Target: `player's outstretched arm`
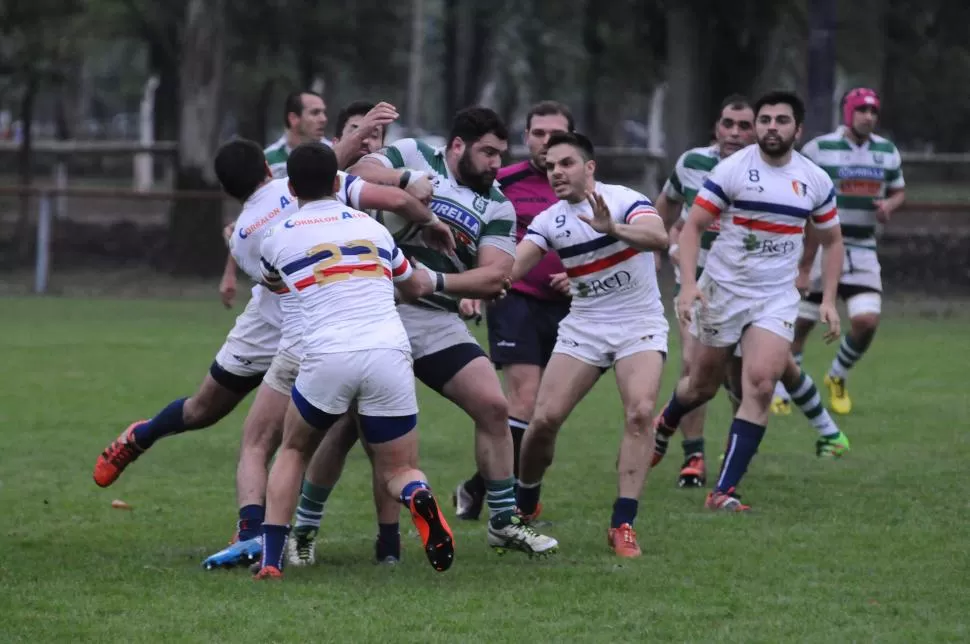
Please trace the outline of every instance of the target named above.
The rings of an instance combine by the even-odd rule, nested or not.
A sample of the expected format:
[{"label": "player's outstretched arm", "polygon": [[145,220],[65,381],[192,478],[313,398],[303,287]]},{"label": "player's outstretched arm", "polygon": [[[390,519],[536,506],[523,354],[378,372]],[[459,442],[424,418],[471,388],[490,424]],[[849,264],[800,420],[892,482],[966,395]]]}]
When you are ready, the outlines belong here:
[{"label": "player's outstretched arm", "polygon": [[437,218],[423,202],[406,191],[399,188],[367,182],[362,186],[358,200],[361,210],[384,210],[394,212],[422,228],[425,239],[433,249],[451,253],[455,248],[455,241],[449,226]]},{"label": "player's outstretched arm", "polygon": [[616,221],[603,196],[593,192],[587,198],[593,213],[592,217],[581,215],[577,216],[599,233],[614,237],[640,251],[665,251],[668,246],[668,238],[663,221],[649,202],[645,201],[634,204],[631,212],[624,217],[625,223]]},{"label": "player's outstretched arm", "polygon": [[823,251],[822,260],[822,283],[823,293],[820,308],[820,321],[828,325],[825,335],[826,340],[830,342],[840,336],[839,319],[835,303],[837,292],[838,284],[841,277],[844,259],[844,248],[840,226],[836,225],[822,229],[816,228],[816,234]]},{"label": "player's outstretched arm", "polygon": [[219,288],[220,297],[223,304],[226,308],[231,308],[236,294],[237,278],[237,265],[232,255],[228,254]]},{"label": "player's outstretched arm", "polygon": [[527,239],[523,239],[516,247],[514,262],[511,271],[511,280],[514,282],[520,280],[534,268],[539,263],[546,251],[535,243]]}]

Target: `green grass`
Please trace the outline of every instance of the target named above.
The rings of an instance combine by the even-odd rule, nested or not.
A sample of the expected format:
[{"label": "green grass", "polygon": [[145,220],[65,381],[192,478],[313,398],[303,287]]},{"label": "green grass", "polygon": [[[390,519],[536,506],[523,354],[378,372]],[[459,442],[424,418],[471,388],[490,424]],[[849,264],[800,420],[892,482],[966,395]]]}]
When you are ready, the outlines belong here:
[{"label": "green grass", "polygon": [[[481,523],[456,523],[456,565],[445,575],[431,571],[415,538],[406,538],[404,565],[390,570],[370,564],[375,531],[366,459],[356,450],[328,507],[318,567],[289,571],[283,583],[254,584],[243,570],[203,572],[200,560],[226,544],[235,524],[234,475],[241,423],[248,403],[214,428],[165,440],[135,464],[113,488],[101,491],[90,478],[97,453],[127,424],[194,390],[234,318],[212,302],[48,299],[2,299],[0,397],[0,640],[33,642],[426,641],[724,641],[728,642],[963,641],[970,639],[967,476],[970,442],[966,379],[966,320],[889,319],[851,381],[858,411],[841,422],[855,449],[840,463],[816,460],[813,431],[799,415],[775,420],[743,487],[758,512],[745,516],[710,515],[701,508],[704,492],[675,489],[679,449],[650,476],[637,525],[644,557],[621,562],[607,549],[604,535],[615,490],[614,462],[622,415],[611,376],[605,378],[567,423],[543,491],[548,531],[562,542],[559,558],[537,563],[514,554],[498,558],[486,547]],[[463,414],[422,388],[422,465],[443,497],[472,469],[472,430]],[[714,463],[730,417],[725,400],[717,399],[710,414],[709,455]],[[819,378],[835,349],[812,343],[806,362]],[[667,396],[678,360],[670,361],[662,394]],[[131,513],[110,507],[116,497],[133,505]]]}]

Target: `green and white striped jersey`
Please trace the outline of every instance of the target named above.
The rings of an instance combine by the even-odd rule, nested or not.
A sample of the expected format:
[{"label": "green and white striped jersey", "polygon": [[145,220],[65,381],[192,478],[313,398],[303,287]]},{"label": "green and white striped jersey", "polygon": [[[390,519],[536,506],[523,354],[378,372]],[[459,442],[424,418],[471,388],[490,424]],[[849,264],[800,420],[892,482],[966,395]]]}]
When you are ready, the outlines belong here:
[{"label": "green and white striped jersey", "polygon": [[[696,196],[708,176],[721,159],[718,145],[694,148],[687,151],[679,157],[669,178],[661,189],[669,200],[683,203],[681,218],[685,220]],[[703,234],[700,241],[700,248],[697,261],[698,272],[704,267],[709,250],[720,232],[720,220],[716,219]]]},{"label": "green and white striped jersey", "polygon": [[[277,141],[264,149],[264,155],[269,166],[274,179],[283,178],[287,176],[287,161],[292,149],[288,146],[285,133]],[[332,147],[332,142],[324,137],[320,142]]]},{"label": "green and white striped jersey", "polygon": [[[458,273],[476,267],[479,247],[494,246],[514,256],[515,248],[516,221],[514,208],[497,187],[492,187],[488,195],[482,195],[457,182],[448,169],[443,148],[436,149],[414,138],[399,140],[366,158],[375,159],[388,168],[405,168],[422,171],[429,175],[433,184],[433,194],[429,209],[451,227],[456,241],[456,251],[450,255],[428,248],[416,227],[401,231],[406,222],[392,213],[382,213],[384,218],[395,219],[384,223],[393,231],[398,230],[395,237],[405,254],[435,271],[447,273]],[[419,301],[427,307],[457,312],[457,298],[437,293]]]},{"label": "green and white striped jersey", "polygon": [[873,134],[864,144],[857,146],[845,136],[846,127],[842,126],[832,133],[819,136],[805,144],[801,152],[827,172],[835,185],[838,211],[843,236],[847,245],[869,248],[875,248],[877,223],[874,201],[885,198],[888,191],[903,189],[905,184],[901,167],[901,157],[895,145],[883,137]]}]

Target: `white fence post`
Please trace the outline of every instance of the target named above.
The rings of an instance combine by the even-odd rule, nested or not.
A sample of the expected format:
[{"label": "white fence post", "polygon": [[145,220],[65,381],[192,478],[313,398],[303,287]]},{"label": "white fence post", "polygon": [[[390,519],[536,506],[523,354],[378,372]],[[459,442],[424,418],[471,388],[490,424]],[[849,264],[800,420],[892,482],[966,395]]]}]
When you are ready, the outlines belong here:
[{"label": "white fence post", "polygon": [[51,222],[51,196],[46,192],[42,192],[39,197],[36,249],[36,262],[34,290],[35,294],[42,294],[46,293],[48,283],[50,266]]}]

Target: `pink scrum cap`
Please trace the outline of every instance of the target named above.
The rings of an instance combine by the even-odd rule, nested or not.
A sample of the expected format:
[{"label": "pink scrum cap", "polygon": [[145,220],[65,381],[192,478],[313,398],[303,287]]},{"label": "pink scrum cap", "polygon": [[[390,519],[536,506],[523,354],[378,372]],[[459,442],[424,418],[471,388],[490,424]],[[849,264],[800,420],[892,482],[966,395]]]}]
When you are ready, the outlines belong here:
[{"label": "pink scrum cap", "polygon": [[864,106],[872,106],[879,110],[880,108],[880,100],[878,95],[874,90],[866,88],[856,88],[851,90],[847,93],[843,102],[843,117],[844,123],[847,127],[851,127],[852,123],[852,117],[855,110]]}]

